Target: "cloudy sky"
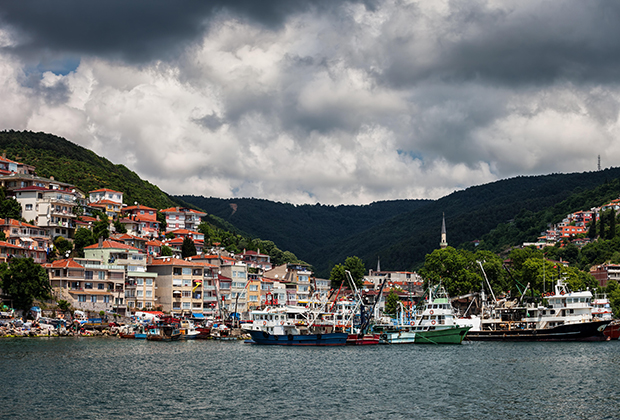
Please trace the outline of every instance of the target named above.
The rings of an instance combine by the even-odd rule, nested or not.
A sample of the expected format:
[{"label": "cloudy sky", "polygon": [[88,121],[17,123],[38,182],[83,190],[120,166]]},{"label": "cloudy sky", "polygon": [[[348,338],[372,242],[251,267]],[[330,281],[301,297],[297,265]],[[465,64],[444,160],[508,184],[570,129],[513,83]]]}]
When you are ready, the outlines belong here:
[{"label": "cloudy sky", "polygon": [[598,154],[603,167],[616,166],[620,156],[620,3],[603,1],[350,0],[199,0],[191,1],[145,0],[65,1],[4,1],[0,7],[0,129],[43,131],[61,136],[131,169],[169,193],[227,197],[256,197],[292,203],[357,204],[400,198],[438,198],[460,189],[518,175],[596,171]]}]

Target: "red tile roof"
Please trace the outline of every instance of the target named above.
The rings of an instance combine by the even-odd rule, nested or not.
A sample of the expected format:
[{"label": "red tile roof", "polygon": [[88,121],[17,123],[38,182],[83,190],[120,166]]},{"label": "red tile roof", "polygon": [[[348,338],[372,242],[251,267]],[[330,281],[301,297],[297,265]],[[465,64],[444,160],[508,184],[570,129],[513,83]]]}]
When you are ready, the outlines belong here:
[{"label": "red tile roof", "polygon": [[76,262],[73,258],[68,258],[70,259],[65,259],[54,261],[50,263],[48,263],[42,264],[43,267],[48,268],[84,268],[83,266]]},{"label": "red tile roof", "polygon": [[25,248],[15,245],[9,243],[4,241],[0,241],[0,247],[3,247],[15,249],[25,249]]},{"label": "red tile roof", "polygon": [[0,225],[6,225],[14,227],[25,227],[39,229],[39,227],[23,222],[13,219],[0,219]]}]

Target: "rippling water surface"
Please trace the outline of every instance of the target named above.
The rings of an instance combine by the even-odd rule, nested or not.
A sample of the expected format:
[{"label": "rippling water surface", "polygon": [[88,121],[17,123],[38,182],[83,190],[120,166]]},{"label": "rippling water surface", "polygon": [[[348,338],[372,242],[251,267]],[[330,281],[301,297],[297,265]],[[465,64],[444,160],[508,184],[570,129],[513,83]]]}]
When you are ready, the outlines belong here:
[{"label": "rippling water surface", "polygon": [[395,345],[387,346],[312,348],[265,347],[237,342],[197,341],[165,343],[108,338],[22,338],[0,340],[0,418],[97,419],[138,418],[219,419],[355,419],[359,418],[448,419],[620,419],[620,342],[588,343],[468,343],[452,346]]}]

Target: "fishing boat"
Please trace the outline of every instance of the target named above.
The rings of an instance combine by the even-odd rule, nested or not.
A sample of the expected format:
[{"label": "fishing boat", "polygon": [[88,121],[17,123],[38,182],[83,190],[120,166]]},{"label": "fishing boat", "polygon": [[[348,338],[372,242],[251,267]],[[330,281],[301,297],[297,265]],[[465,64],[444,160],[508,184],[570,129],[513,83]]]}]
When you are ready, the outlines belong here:
[{"label": "fishing boat", "polygon": [[408,317],[402,303],[400,307],[399,318],[390,325],[377,325],[376,329],[381,331],[381,339],[384,344],[404,344],[408,343],[423,344],[461,344],[472,326],[459,326],[456,321],[456,313],[443,286],[439,285],[427,290],[427,298],[419,303],[415,309],[413,315]]},{"label": "fishing boat", "polygon": [[149,325],[147,328],[146,339],[150,341],[178,341],[181,337],[181,333],[179,328],[179,324],[178,320],[172,319],[167,320],[163,319],[156,324]]},{"label": "fishing boat", "polygon": [[473,326],[465,339],[475,341],[604,341],[610,338],[603,333],[612,320],[594,320],[592,314],[592,294],[589,290],[583,291],[571,292],[566,285],[564,279],[560,278],[555,285],[554,292],[544,297],[549,305],[533,304],[521,305],[520,302],[503,300],[494,302],[490,305],[486,304],[475,326],[467,319],[456,320],[459,324]]},{"label": "fishing boat", "polygon": [[192,320],[184,320],[180,322],[180,328],[181,338],[186,340],[191,339],[196,339],[201,334],[196,328]]},{"label": "fishing boat", "polygon": [[334,332],[333,326],[323,323],[315,325],[314,321],[321,318],[319,313],[311,313],[304,308],[292,307],[268,307],[263,310],[256,310],[251,312],[251,323],[244,324],[243,329],[252,337],[252,343],[266,345],[302,346],[340,346],[345,344],[350,334],[343,332]]}]

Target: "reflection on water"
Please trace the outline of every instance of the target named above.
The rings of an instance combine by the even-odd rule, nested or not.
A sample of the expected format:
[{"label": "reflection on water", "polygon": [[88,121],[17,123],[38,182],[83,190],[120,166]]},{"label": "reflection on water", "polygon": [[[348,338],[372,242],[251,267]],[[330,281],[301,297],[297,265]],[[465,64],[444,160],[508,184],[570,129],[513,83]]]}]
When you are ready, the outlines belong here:
[{"label": "reflection on water", "polygon": [[327,348],[300,348],[264,347],[235,342],[195,341],[168,343],[98,338],[57,338],[25,339],[0,339],[0,403],[3,418],[102,419],[125,418],[176,418],[324,419],[391,418],[442,419],[459,418],[492,419],[554,418],[613,419],[619,417],[620,398],[617,393],[620,374],[620,342],[590,343],[498,343],[468,342],[458,346],[405,345]]}]

